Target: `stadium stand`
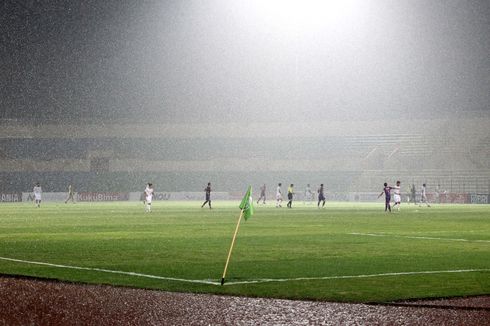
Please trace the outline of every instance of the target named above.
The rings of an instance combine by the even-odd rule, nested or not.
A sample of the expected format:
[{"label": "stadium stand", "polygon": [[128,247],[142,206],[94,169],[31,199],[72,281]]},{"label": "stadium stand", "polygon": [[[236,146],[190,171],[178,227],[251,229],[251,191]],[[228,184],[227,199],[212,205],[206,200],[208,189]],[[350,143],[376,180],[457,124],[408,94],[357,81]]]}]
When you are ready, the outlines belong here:
[{"label": "stadium stand", "polygon": [[439,188],[451,192],[490,192],[490,137],[486,128],[490,119],[475,119],[460,119],[456,122],[444,120],[417,120],[403,121],[403,129],[393,121],[344,121],[301,123],[254,123],[246,125],[234,124],[169,124],[165,125],[111,124],[60,124],[36,125],[13,121],[3,121],[0,133],[0,191],[29,191],[35,181],[40,181],[49,191],[64,191],[68,183],[74,183],[79,191],[134,191],[150,180],[163,191],[194,191],[210,180],[220,191],[238,191],[249,183],[255,185],[293,182],[298,185],[325,183],[329,192],[376,191],[383,182],[401,179],[404,185],[427,183],[429,189]]}]

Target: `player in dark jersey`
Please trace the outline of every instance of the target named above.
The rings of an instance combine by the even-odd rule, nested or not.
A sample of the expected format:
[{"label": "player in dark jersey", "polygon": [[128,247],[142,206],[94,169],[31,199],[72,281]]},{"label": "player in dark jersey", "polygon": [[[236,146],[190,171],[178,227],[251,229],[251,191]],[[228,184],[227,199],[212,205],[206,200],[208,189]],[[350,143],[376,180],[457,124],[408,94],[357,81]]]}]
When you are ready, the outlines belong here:
[{"label": "player in dark jersey", "polygon": [[382,192],[379,194],[378,198],[380,198],[383,194],[384,192],[385,196],[385,213],[388,209],[390,213],[391,211],[391,207],[390,203],[391,197],[391,189],[394,189],[391,187],[387,185],[389,184],[385,183],[384,182],[384,187]]},{"label": "player in dark jersey", "polygon": [[259,204],[259,201],[262,200],[263,200],[263,204],[265,204],[266,196],[266,184],[263,184],[260,188],[260,196],[258,200],[257,199],[257,204]]},{"label": "player in dark jersey", "polygon": [[290,208],[292,208],[293,197],[294,193],[294,184],[290,184],[290,186],[288,188],[288,194],[287,192],[288,200],[287,207]]},{"label": "player in dark jersey", "polygon": [[210,210],[212,208],[211,205],[211,183],[209,182],[204,190],[205,192],[205,201],[202,205],[201,207],[203,208],[207,202]]},{"label": "player in dark jersey", "polygon": [[320,208],[320,202],[322,202],[322,208],[324,207],[325,203],[324,189],[324,185],[322,183],[317,191],[318,193],[318,202],[317,207]]}]

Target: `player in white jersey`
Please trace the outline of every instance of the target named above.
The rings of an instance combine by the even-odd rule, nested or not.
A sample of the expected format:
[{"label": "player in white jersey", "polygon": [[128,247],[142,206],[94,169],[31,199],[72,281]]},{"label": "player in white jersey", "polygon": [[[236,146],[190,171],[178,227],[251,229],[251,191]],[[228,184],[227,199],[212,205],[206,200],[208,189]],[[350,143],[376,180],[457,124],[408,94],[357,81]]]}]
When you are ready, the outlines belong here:
[{"label": "player in white jersey", "polygon": [[65,199],[65,204],[70,200],[71,200],[73,204],[74,202],[74,190],[72,185],[70,184],[69,183],[68,190],[68,196],[66,200]]},{"label": "player in white jersey", "polygon": [[395,206],[398,211],[400,210],[401,198],[401,182],[397,180],[396,185],[397,186],[393,186],[392,189],[394,193],[394,201],[395,203],[392,208],[395,209]]},{"label": "player in white jersey", "polygon": [[311,204],[312,202],[313,196],[313,192],[311,190],[310,184],[307,184],[306,189],[305,187],[304,202],[306,204]]},{"label": "player in white jersey", "polygon": [[42,189],[39,182],[34,186],[33,191],[34,195],[35,203],[37,207],[40,207],[41,201]]},{"label": "player in white jersey", "polygon": [[428,206],[426,207],[431,207],[429,203],[428,202],[426,192],[426,184],[424,183],[421,188],[421,200],[419,204],[419,207],[421,207],[421,203],[424,203]]},{"label": "player in white jersey", "polygon": [[151,212],[151,207],[153,195],[154,190],[153,187],[152,183],[148,183],[146,188],[144,192],[145,196],[145,204],[146,202],[145,212]]},{"label": "player in white jersey", "polygon": [[281,187],[282,185],[283,184],[279,183],[276,189],[276,208],[278,207],[282,207],[281,205],[283,198],[282,199],[282,194]]}]

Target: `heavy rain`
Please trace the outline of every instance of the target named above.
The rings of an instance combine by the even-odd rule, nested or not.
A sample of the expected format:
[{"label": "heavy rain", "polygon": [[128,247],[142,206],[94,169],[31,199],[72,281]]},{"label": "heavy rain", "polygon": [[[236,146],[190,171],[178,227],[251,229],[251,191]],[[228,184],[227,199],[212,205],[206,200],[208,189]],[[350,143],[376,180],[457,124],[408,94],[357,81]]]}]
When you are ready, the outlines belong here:
[{"label": "heavy rain", "polygon": [[242,2],[218,0],[208,1],[31,1],[5,0],[0,5],[1,42],[0,135],[0,191],[5,193],[31,191],[34,182],[41,182],[45,191],[64,191],[69,183],[75,184],[77,191],[136,191],[150,180],[162,191],[200,191],[209,180],[217,191],[241,191],[248,185],[267,184],[271,191],[278,182],[297,184],[298,188],[323,183],[330,194],[377,191],[384,180],[404,179],[404,185],[427,183],[431,191],[488,193],[490,185],[490,55],[489,1],[250,1]]},{"label": "heavy rain", "polygon": [[[490,0],[78,0],[1,0],[0,13],[0,325],[116,324],[121,325],[261,325],[416,324],[484,325],[490,320],[488,206],[490,199]],[[232,253],[240,224],[246,227]],[[282,203],[287,188],[288,205]]]}]

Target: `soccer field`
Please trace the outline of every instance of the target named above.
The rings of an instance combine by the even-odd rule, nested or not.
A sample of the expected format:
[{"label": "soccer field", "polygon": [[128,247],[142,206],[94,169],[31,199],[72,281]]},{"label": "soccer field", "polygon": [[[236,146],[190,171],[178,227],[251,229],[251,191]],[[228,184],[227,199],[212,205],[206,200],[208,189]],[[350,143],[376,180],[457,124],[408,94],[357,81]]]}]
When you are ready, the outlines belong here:
[{"label": "soccer field", "polygon": [[200,208],[199,202],[155,202],[152,213],[145,213],[141,202],[44,204],[39,209],[30,204],[1,204],[0,209],[0,273],[31,276],[80,282],[98,283],[184,292],[200,292],[281,298],[363,302],[377,302],[402,299],[490,294],[490,205],[435,205],[431,208],[404,205],[400,212],[389,214],[383,213],[383,204],[327,203],[326,209],[317,209],[315,205],[296,204],[293,209],[256,206],[254,215],[247,221],[242,220],[228,270],[225,286],[219,284],[239,213],[238,202],[213,202],[215,209]]}]

